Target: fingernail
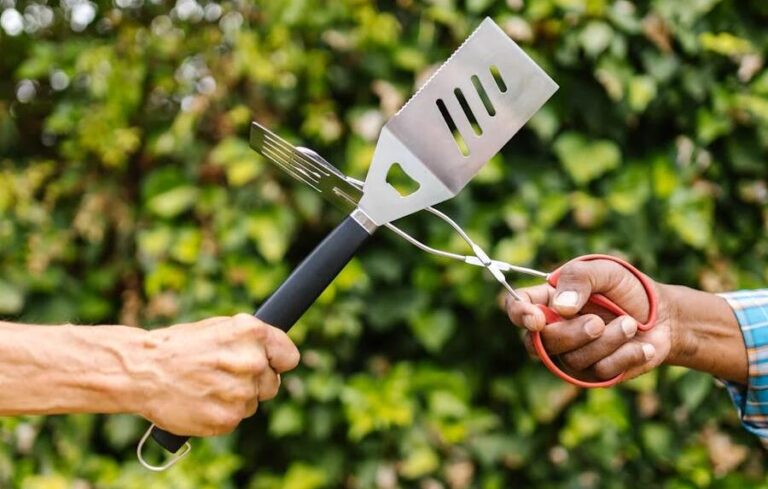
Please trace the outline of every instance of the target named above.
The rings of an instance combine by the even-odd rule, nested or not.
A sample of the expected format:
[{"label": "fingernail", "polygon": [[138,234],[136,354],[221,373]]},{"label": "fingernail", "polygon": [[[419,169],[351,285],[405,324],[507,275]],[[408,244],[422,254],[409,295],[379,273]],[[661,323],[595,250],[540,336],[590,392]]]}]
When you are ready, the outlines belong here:
[{"label": "fingernail", "polygon": [[644,353],[645,360],[651,360],[654,356],[656,351],[654,346],[650,344],[646,343],[642,345],[643,355]]},{"label": "fingernail", "polygon": [[636,321],[632,318],[627,316],[627,317],[623,318],[621,322],[621,328],[627,338],[630,338],[634,336],[637,330],[637,325]]},{"label": "fingernail", "polygon": [[593,319],[593,320],[588,321],[584,327],[585,332],[592,338],[596,338],[596,337],[600,336],[603,330],[603,325],[601,321]]},{"label": "fingernail", "polygon": [[568,307],[572,307],[577,305],[578,301],[578,294],[574,291],[564,291],[559,293],[554,301],[555,306]]}]

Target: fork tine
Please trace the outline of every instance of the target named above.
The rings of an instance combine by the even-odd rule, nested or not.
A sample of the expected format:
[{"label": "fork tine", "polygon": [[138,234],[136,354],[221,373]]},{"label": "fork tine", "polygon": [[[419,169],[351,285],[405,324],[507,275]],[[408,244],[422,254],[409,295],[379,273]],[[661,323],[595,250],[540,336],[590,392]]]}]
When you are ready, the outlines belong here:
[{"label": "fork tine", "polygon": [[290,154],[290,156],[286,155],[292,164],[296,160],[295,164],[303,167],[302,170],[310,173],[315,172],[326,176],[330,176],[330,171],[303,153],[297,150],[297,148],[273,132],[257,124],[258,134],[262,137],[256,144],[260,143],[262,147],[269,143],[278,150],[282,150],[281,152]]},{"label": "fork tine", "polygon": [[270,144],[266,144],[265,148],[282,157],[284,163],[292,167],[296,171],[307,176],[313,180],[318,181],[325,176],[309,168],[308,168],[299,161],[295,153],[280,148]]},{"label": "fork tine", "polygon": [[286,172],[298,180],[303,182],[315,189],[315,190],[319,192],[322,190],[317,186],[319,181],[312,179],[310,175],[297,171],[296,167],[285,161],[283,156],[279,155],[269,148],[265,147],[261,149],[263,155]]},{"label": "fork tine", "polygon": [[271,144],[274,146],[278,146],[286,152],[288,152],[294,157],[299,160],[298,163],[306,167],[308,171],[313,171],[325,175],[331,174],[327,170],[299,151],[289,143],[279,138],[274,138],[267,134],[266,133],[267,139],[265,139],[266,144]]}]

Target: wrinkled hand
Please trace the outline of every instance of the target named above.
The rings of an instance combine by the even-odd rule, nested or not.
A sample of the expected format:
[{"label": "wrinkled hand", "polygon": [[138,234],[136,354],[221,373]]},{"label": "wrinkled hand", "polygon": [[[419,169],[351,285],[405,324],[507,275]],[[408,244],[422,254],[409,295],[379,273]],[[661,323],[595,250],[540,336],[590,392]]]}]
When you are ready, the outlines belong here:
[{"label": "wrinkled hand", "polygon": [[[639,280],[617,263],[607,260],[595,260],[587,262],[571,262],[563,267],[556,289],[547,284],[518,290],[524,302],[518,302],[508,295],[505,301],[507,313],[513,323],[527,329],[524,340],[529,353],[534,354],[529,331],[541,331],[543,343],[550,356],[558,355],[563,365],[572,375],[585,380],[606,380],[626,371],[625,380],[635,377],[658,366],[669,356],[673,346],[673,334],[669,308],[662,296],[659,285],[653,282],[660,300],[656,326],[648,332],[637,331],[637,323],[647,321],[649,306],[645,291]],[[593,293],[602,293],[627,312],[627,316],[618,317],[586,302]],[[533,304],[547,304],[566,320],[546,325],[543,313]]]},{"label": "wrinkled hand", "polygon": [[152,371],[144,372],[148,378],[145,407],[141,414],[163,429],[173,433],[194,436],[209,436],[230,432],[245,418],[255,414],[259,402],[273,398],[277,394],[280,384],[280,373],[296,368],[299,360],[299,351],[283,331],[265,324],[249,314],[239,314],[233,317],[218,317],[188,324],[182,324],[149,332],[146,349]]}]

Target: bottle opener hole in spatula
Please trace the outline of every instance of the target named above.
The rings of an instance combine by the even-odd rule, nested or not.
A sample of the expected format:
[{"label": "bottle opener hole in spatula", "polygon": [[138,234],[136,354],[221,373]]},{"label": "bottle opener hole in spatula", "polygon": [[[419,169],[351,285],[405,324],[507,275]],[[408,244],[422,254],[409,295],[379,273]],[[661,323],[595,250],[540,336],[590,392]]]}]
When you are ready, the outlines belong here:
[{"label": "bottle opener hole in spatula", "polygon": [[[359,204],[345,220],[324,239],[255,313],[260,320],[287,331],[304,313],[378,227],[448,199],[457,194],[473,177],[558,89],[553,80],[534,62],[490,19],[486,18],[470,36],[382,129]],[[153,426],[150,430],[151,437],[166,450],[175,453],[187,444],[188,437],[171,434]],[[396,165],[415,182],[417,190],[404,196],[387,182],[389,172]],[[300,174],[303,180],[320,189],[323,175],[309,164]],[[162,466],[151,466],[141,457],[143,442],[137,449],[142,465],[153,470],[162,470],[172,465],[179,457]]]}]

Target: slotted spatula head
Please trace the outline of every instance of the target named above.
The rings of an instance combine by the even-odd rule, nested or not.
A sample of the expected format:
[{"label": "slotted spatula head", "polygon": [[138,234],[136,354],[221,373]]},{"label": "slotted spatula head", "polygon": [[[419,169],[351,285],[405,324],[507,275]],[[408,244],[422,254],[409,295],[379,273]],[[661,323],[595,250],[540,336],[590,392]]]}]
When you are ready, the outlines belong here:
[{"label": "slotted spatula head", "polygon": [[[375,223],[381,225],[453,197],[466,185],[488,160],[500,150],[558,88],[557,84],[515,43],[490,19],[486,18],[470,36],[382,129],[371,166],[366,179],[360,207]],[[402,195],[387,182],[387,176],[395,164],[418,184],[418,189],[408,195]]]}]

